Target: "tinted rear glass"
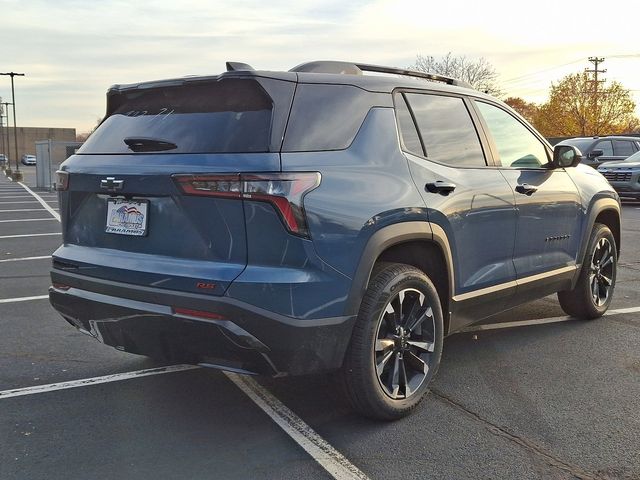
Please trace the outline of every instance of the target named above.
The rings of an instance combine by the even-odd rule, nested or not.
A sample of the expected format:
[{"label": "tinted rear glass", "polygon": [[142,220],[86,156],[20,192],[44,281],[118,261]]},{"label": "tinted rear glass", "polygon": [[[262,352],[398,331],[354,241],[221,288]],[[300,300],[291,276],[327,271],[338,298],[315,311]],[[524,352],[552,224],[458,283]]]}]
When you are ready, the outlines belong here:
[{"label": "tinted rear glass", "polygon": [[455,166],[485,166],[486,164],[483,152],[478,135],[471,118],[462,98],[426,94],[406,93],[406,99],[415,117],[425,147],[427,159]]},{"label": "tinted rear glass", "polygon": [[158,140],[175,144],[176,148],[161,151],[157,153],[235,153],[268,152],[269,148],[273,106],[270,98],[257,82],[252,80],[229,79],[215,82],[126,91],[110,99],[111,113],[91,136],[77,153],[82,154],[129,154],[133,152],[123,140],[127,138],[141,138]]},{"label": "tinted rear glass", "polygon": [[586,149],[594,143],[593,139],[566,139],[558,143],[558,145],[569,145],[577,147],[581,152],[583,154],[587,154]]},{"label": "tinted rear glass", "polygon": [[635,152],[634,145],[631,141],[614,140],[614,151],[616,156],[629,156]]},{"label": "tinted rear glass", "polygon": [[403,95],[398,95],[396,98],[396,113],[401,136],[404,147],[408,152],[421,156],[425,155],[416,127]]},{"label": "tinted rear glass", "polygon": [[285,137],[283,151],[307,151],[340,150],[349,147],[356,135],[370,109],[374,106],[379,105],[389,106],[390,95],[375,94],[353,86],[334,84],[300,84],[297,89],[290,118]]}]

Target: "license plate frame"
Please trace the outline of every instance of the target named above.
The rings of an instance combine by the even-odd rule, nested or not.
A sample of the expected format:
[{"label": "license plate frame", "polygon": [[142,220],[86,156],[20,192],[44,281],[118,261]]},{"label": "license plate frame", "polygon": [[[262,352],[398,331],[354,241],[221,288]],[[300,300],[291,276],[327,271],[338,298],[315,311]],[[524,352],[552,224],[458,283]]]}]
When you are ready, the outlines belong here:
[{"label": "license plate frame", "polygon": [[148,231],[148,223],[149,201],[141,199],[107,198],[107,212],[105,224],[105,233],[131,236],[146,236]]}]

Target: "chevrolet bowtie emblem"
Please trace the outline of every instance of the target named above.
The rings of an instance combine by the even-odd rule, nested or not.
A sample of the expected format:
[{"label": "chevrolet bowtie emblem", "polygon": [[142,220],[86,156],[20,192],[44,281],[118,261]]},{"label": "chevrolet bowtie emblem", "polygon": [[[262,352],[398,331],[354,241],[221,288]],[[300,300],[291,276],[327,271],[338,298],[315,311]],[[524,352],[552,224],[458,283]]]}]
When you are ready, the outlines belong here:
[{"label": "chevrolet bowtie emblem", "polygon": [[101,180],[100,183],[100,188],[109,191],[113,191],[122,190],[124,184],[124,180],[117,180],[113,177],[108,177]]}]

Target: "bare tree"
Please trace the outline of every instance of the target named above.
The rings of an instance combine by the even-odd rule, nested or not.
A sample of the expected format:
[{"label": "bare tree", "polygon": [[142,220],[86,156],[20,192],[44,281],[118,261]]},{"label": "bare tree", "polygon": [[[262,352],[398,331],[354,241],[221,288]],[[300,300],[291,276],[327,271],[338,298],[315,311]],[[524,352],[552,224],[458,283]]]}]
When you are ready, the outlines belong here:
[{"label": "bare tree", "polygon": [[76,136],[76,141],[79,142],[85,142],[89,137],[97,128],[101,123],[102,123],[103,119],[102,117],[97,117],[97,120],[95,126],[90,130],[91,131],[78,133]]},{"label": "bare tree", "polygon": [[416,57],[416,62],[408,68],[428,73],[433,73],[456,78],[469,82],[475,89],[500,97],[503,93],[497,82],[498,74],[492,64],[483,57],[475,60],[469,58],[463,55],[454,57],[450,51],[444,56],[438,59],[433,56],[424,56],[419,53]]}]

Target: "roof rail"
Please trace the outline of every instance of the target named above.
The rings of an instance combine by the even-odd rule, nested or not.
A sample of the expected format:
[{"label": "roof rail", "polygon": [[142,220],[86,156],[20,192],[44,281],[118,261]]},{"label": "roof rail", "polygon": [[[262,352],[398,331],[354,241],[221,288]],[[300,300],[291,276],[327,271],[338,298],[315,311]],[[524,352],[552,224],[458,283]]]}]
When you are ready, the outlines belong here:
[{"label": "roof rail", "polygon": [[467,88],[473,88],[468,82],[450,77],[432,73],[428,73],[411,70],[382,66],[347,62],[331,61],[313,61],[296,66],[289,71],[294,72],[304,72],[325,73],[361,75],[363,71],[371,72],[392,74],[422,78],[427,80],[443,82],[447,84]]}]

